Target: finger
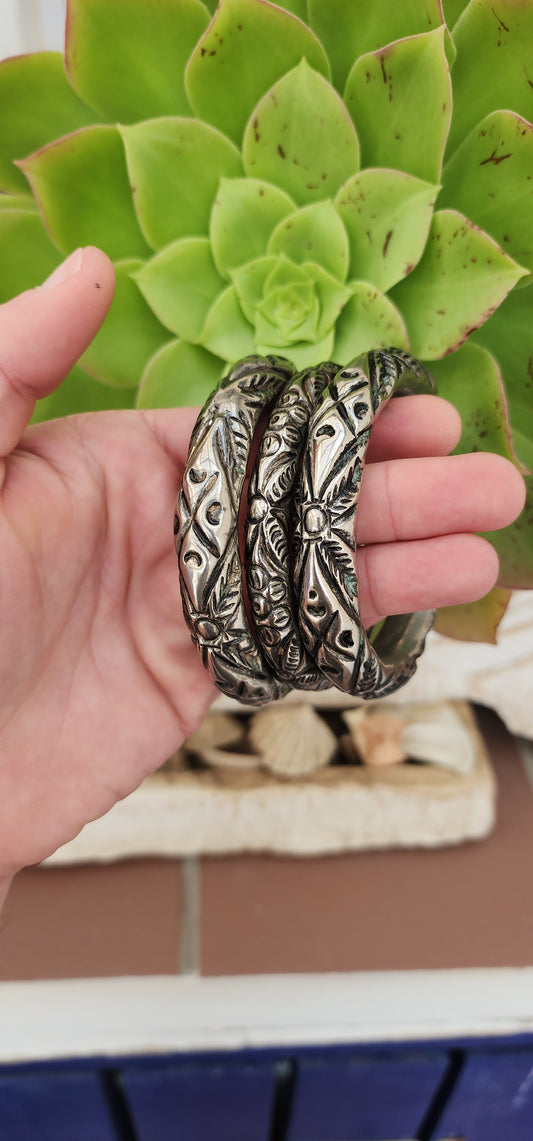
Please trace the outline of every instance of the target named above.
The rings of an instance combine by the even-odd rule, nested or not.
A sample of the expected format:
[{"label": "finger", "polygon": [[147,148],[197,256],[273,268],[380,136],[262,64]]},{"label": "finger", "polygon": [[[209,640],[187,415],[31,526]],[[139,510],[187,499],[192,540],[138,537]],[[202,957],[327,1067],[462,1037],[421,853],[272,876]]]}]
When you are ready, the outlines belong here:
[{"label": "finger", "polygon": [[407,457],[446,455],[456,447],[461,435],[461,420],[458,412],[448,401],[433,395],[418,395],[394,398],[387,403],[377,417],[372,432],[367,454],[368,462]]},{"label": "finger", "polygon": [[428,458],[394,460],[366,466],[363,475],[357,519],[357,538],[359,543],[385,543],[397,540],[410,540],[457,532],[495,530],[509,525],[520,513],[525,503],[525,484],[517,469],[503,457],[489,453]]},{"label": "finger", "polygon": [[0,307],[0,456],[6,456],[16,447],[33,411],[36,399],[47,395],[57,387],[96,334],[108,310],[114,292],[114,271],[111,263],[104,253],[92,246],[70,254],[42,287],[25,292]]},{"label": "finger", "polygon": [[410,542],[369,546],[358,551],[357,560],[362,625],[367,627],[391,614],[400,614],[475,601],[492,589],[498,577],[498,557],[493,547],[480,536],[468,534],[457,534]]},{"label": "finger", "polygon": [[141,414],[145,422],[156,437],[160,444],[172,459],[183,465],[187,456],[191,434],[200,411],[199,407],[182,407],[174,409],[163,409],[143,410]]}]

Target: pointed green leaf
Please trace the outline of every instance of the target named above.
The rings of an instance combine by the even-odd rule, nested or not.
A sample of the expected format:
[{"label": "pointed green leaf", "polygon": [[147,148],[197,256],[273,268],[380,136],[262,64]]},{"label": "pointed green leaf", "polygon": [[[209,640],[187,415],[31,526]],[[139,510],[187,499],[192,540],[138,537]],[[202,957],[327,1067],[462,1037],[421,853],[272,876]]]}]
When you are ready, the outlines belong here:
[{"label": "pointed green leaf", "polygon": [[208,239],[190,237],[173,243],[157,254],[138,271],[134,276],[147,302],[161,322],[174,333],[186,340],[195,341],[199,338],[208,312],[214,300],[224,287],[225,283],[218,273],[214,264]]},{"label": "pointed green leaf", "polygon": [[60,52],[41,52],[7,59],[0,64],[0,191],[28,192],[27,182],[21,173],[13,164],[13,160],[20,160],[58,137],[95,122],[98,116],[80,100],[69,85]]},{"label": "pointed green leaf", "polygon": [[511,111],[496,111],[485,118],[464,141],[447,164],[443,173],[443,187],[438,204],[458,208],[477,225],[486,231],[518,262],[533,271],[533,126]]},{"label": "pointed green leaf", "polygon": [[444,210],[434,214],[424,255],[413,273],[393,290],[392,299],[402,313],[407,325],[412,351],[417,356],[434,360],[456,350],[474,329],[482,325],[526,271],[509,258],[489,237],[456,211]]},{"label": "pointed green leaf", "polygon": [[395,40],[429,31],[439,26],[443,21],[439,0],[429,0],[424,4],[417,0],[402,0],[396,3],[378,3],[374,0],[357,0],[357,3],[344,0],[308,0],[309,22],[323,44],[329,56],[335,86],[342,91],[354,61],[364,54],[375,50]]},{"label": "pointed green leaf", "polygon": [[349,257],[349,243],[347,234],[341,219],[330,200],[303,207],[278,224],[273,232],[268,245],[268,253],[274,255],[284,254],[295,263],[312,262],[321,266],[340,281],[345,281],[348,273]]},{"label": "pointed green leaf", "polygon": [[361,148],[361,162],[364,167],[388,167],[404,171],[430,182],[438,183],[451,115],[452,97],[450,74],[445,52],[445,29],[442,25],[432,31],[404,39],[361,57],[355,62],[347,81],[344,98],[357,130]]},{"label": "pointed green leaf", "polygon": [[190,113],[184,87],[184,69],[192,50],[209,21],[209,13],[201,0],[170,0],[153,4],[138,0],[69,0],[66,42],[66,59],[68,72],[74,89],[88,104],[110,120],[130,123],[143,118]]},{"label": "pointed green leaf", "polygon": [[116,288],[111,308],[103,325],[81,359],[81,363],[88,373],[101,382],[115,386],[128,388],[138,384],[147,362],[153,354],[168,338],[168,331],[158,321],[142,296],[132,276],[143,264],[139,259],[129,259],[115,264]]},{"label": "pointed green leaf", "polygon": [[527,495],[525,507],[517,521],[503,531],[486,533],[485,537],[494,545],[499,555],[500,565],[499,584],[512,589],[533,589],[533,476],[527,476],[525,482]]},{"label": "pointed green leaf", "polygon": [[443,14],[448,28],[453,31],[454,26],[470,0],[442,0]]},{"label": "pointed green leaf", "polygon": [[394,347],[406,350],[409,348],[407,332],[401,315],[389,299],[372,286],[364,282],[350,282],[351,296],[344,307],[335,328],[334,359],[344,365],[360,354],[369,350]]},{"label": "pointed green leaf", "polygon": [[490,350],[498,362],[502,372],[508,401],[514,446],[521,461],[533,473],[533,284],[523,288],[514,289],[490,318],[474,335],[477,342]]},{"label": "pointed green leaf", "polygon": [[[311,367],[321,362],[331,359],[333,350],[334,334],[332,330],[323,340],[314,344],[306,341],[300,343],[290,344],[282,354],[288,358],[298,370]],[[265,355],[280,354],[280,347],[266,342],[256,341],[255,351]]]},{"label": "pointed green leaf", "polygon": [[325,76],[329,76],[329,65],[323,47],[311,31],[298,18],[265,0],[220,0],[214,19],[192,54],[186,73],[186,89],[192,107],[196,115],[218,127],[240,146],[244,127],[257,102],[276,81],[304,57],[312,67]]},{"label": "pointed green leaf", "polygon": [[173,340],[160,348],[149,361],[142,377],[137,396],[137,408],[164,408],[203,405],[215,387],[222,373],[221,360],[211,354],[201,347],[182,340]]},{"label": "pointed green leaf", "polygon": [[37,401],[31,420],[32,424],[54,419],[67,415],[114,409],[133,408],[135,403],[136,389],[116,388],[109,385],[100,383],[87,374],[80,366],[75,365],[61,385],[47,397]]},{"label": "pointed green leaf", "polygon": [[23,161],[20,165],[31,185],[52,238],[61,252],[66,254],[76,247],[91,244],[99,246],[114,260],[130,256],[147,256],[150,251],[143,237],[134,211],[122,142],[118,130],[112,126],[96,126],[83,129],[53,143]]},{"label": "pointed green leaf", "polygon": [[240,305],[245,316],[249,323],[253,325],[255,320],[255,314],[257,307],[262,301],[265,284],[269,276],[275,269],[278,263],[278,258],[271,256],[263,256],[233,271],[232,278]]},{"label": "pointed green leaf", "polygon": [[442,608],[437,613],[434,628],[440,634],[463,641],[483,642],[491,644],[497,644],[497,629],[506,611],[512,592],[500,587],[495,587],[483,598],[474,603]]},{"label": "pointed green leaf", "polygon": [[[436,381],[439,394],[453,402],[462,416],[463,430],[457,452],[484,450],[496,452],[516,462],[516,457],[510,435],[505,395],[498,363],[490,353],[476,344],[466,343],[455,353],[441,361],[432,361],[430,367]],[[528,501],[520,518],[508,528],[485,535],[497,550],[500,561],[500,585],[514,588],[533,587],[533,480],[530,476],[526,481],[528,488]],[[524,410],[529,417],[529,432],[533,426],[533,414],[529,396],[529,410]],[[531,288],[516,291],[516,296],[533,292]],[[530,377],[531,392],[533,382]]]},{"label": "pointed green leaf", "polygon": [[462,435],[455,452],[459,454],[480,451],[494,452],[516,462],[516,456],[512,447],[511,434],[501,373],[497,362],[489,352],[477,344],[466,342],[455,352],[441,360],[433,360],[429,366],[440,396],[450,401],[459,411],[462,422]]},{"label": "pointed green leaf", "polygon": [[448,143],[448,155],[452,153],[474,127],[490,112],[502,108],[514,111],[530,122],[533,118],[533,57],[531,46],[533,39],[533,5],[523,0],[501,0],[497,5],[491,0],[471,0],[454,27],[454,37],[457,53],[453,71],[454,111]]},{"label": "pointed green leaf", "polygon": [[0,304],[22,292],[42,283],[59,263],[60,257],[44,228],[42,220],[39,215],[28,210],[2,209],[0,213]]},{"label": "pointed green leaf", "polygon": [[229,286],[218,297],[208,313],[201,336],[201,344],[211,352],[223,359],[232,363],[254,352],[255,348],[253,330],[244,315],[234,286]]},{"label": "pointed green leaf", "polygon": [[313,263],[305,263],[302,267],[314,283],[316,294],[318,298],[320,315],[317,328],[317,339],[323,339],[338,319],[351,294],[351,290],[329,274],[324,268]]},{"label": "pointed green leaf", "polygon": [[257,305],[254,322],[256,340],[281,347],[304,340],[315,342],[319,339],[320,306],[317,289],[303,267],[297,266],[284,257],[280,257],[265,281],[262,297]]},{"label": "pointed green leaf", "polygon": [[354,126],[341,99],[330,84],[304,60],[272,87],[256,107],[246,128],[243,143],[243,161],[247,175],[266,179],[282,187],[299,205],[314,202],[333,196],[339,188],[359,167],[359,146]]},{"label": "pointed green leaf", "polygon": [[154,249],[158,249],[181,237],[207,235],[211,208],[221,177],[237,178],[243,173],[240,155],[233,143],[211,126],[193,119],[169,117],[151,120],[120,129],[124,142],[129,173],[137,215],[145,238]]},{"label": "pointed green leaf", "polygon": [[402,172],[382,169],[369,169],[357,174],[342,187],[335,200],[335,205],[347,230],[350,242],[350,274],[354,279],[367,281],[383,292],[410,273],[421,257],[427,238],[434,203],[438,188]]},{"label": "pointed green leaf", "polygon": [[222,178],[211,214],[210,229],[211,246],[216,266],[223,276],[229,276],[232,270],[266,253],[269,238],[275,226],[294,212],[295,208],[291,199],[280,189],[266,182],[252,178],[227,180]]}]

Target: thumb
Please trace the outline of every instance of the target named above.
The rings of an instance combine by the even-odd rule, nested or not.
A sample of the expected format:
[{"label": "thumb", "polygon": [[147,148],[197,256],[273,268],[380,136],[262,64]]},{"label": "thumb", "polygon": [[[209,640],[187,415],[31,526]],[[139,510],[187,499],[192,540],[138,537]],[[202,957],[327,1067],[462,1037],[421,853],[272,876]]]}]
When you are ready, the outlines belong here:
[{"label": "thumb", "polygon": [[94,247],[75,250],[41,287],[27,291],[0,307],[0,456],[5,457],[16,447],[32,414],[36,399],[46,396],[58,386],[95,335],[107,314],[114,293],[114,271],[111,263],[103,252]]}]

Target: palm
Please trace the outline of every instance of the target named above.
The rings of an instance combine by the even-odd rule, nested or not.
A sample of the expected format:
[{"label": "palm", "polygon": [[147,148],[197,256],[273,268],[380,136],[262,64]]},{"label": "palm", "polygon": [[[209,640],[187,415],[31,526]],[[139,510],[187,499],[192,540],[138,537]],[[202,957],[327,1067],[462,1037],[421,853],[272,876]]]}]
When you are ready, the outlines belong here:
[{"label": "palm", "polygon": [[[149,416],[127,412],[94,414],[30,429],[8,462],[0,511],[0,546],[11,555],[2,569],[2,594],[9,619],[0,648],[5,724],[2,772],[8,785],[0,794],[11,802],[14,831],[17,817],[15,802],[32,794],[27,782],[36,781],[42,806],[43,838],[36,834],[34,860],[49,849],[132,790],[145,775],[172,752],[203,716],[213,691],[181,616],[172,533],[172,511],[185,455],[168,453]],[[66,798],[71,802],[68,820],[56,822],[68,834],[48,835],[53,806]],[[30,746],[31,762],[23,788],[8,786]],[[185,451],[191,415],[183,412],[182,423]],[[46,767],[50,778],[43,789],[42,774]]]}]

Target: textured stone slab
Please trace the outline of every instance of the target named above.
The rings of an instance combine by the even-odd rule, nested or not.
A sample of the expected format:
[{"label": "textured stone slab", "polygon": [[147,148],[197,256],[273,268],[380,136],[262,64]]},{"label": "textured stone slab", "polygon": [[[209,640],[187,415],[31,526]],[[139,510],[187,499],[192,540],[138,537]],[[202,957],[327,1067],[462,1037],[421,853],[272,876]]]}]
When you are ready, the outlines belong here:
[{"label": "textured stone slab", "polygon": [[465,723],[465,731],[475,736],[477,761],[470,775],[462,776],[427,765],[397,765],[384,770],[352,765],[326,767],[311,777],[288,782],[263,771],[213,770],[162,770],[146,780],[137,791],[114,807],[106,816],[90,824],[71,842],[46,861],[50,865],[123,858],[138,855],[190,855],[203,853],[272,852],[300,855],[411,846],[432,847],[485,837],[494,823],[496,784],[484,745],[468,705],[459,704]]}]

